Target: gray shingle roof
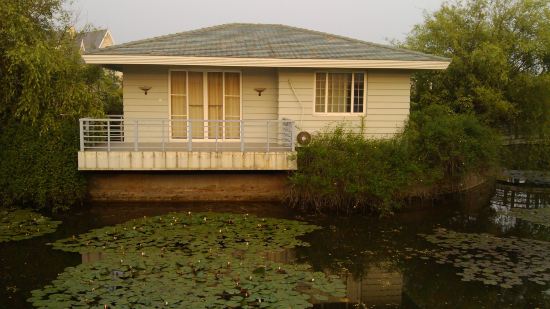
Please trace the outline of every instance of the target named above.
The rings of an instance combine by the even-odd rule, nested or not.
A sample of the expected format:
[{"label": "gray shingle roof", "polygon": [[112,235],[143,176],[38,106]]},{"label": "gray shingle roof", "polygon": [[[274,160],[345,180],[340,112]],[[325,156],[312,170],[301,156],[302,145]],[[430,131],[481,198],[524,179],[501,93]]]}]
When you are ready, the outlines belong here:
[{"label": "gray shingle roof", "polygon": [[79,49],[81,45],[81,43],[84,47],[84,51],[92,51],[100,47],[100,45],[108,30],[104,29],[100,29],[102,30],[98,30],[81,33],[76,37],[76,41],[78,45]]},{"label": "gray shingle roof", "polygon": [[336,35],[278,24],[254,24],[234,23],[210,27],[131,42],[93,51],[87,54],[100,55],[132,55],[173,56],[217,57],[254,58],[305,59],[377,60],[430,61],[447,61],[449,59],[421,53],[363,41]]}]

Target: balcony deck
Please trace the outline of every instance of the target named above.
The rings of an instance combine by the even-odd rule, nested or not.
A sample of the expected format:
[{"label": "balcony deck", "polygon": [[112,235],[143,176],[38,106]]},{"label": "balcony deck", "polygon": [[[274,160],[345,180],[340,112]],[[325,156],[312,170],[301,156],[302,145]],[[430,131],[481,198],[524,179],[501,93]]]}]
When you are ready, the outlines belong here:
[{"label": "balcony deck", "polygon": [[[193,121],[187,120],[183,123],[164,119],[126,120],[121,118],[93,119],[86,118],[80,120],[80,142],[81,148],[78,155],[78,170],[89,171],[109,170],[113,171],[212,170],[293,170],[297,169],[293,137],[294,123],[288,120],[250,121]],[[218,131],[221,138],[199,139],[192,137],[198,134],[209,138],[208,129]],[[179,134],[187,136],[174,141],[173,136],[174,128],[178,129]],[[233,139],[225,138],[225,132],[231,132]]]},{"label": "balcony deck", "polygon": [[[230,142],[226,141],[218,142],[211,141],[199,142],[193,141],[191,147],[191,151],[206,152],[241,152],[241,146],[245,149],[242,152],[286,152],[290,150],[287,146],[275,143],[269,143],[269,145],[262,143],[255,142],[241,144],[240,142]],[[140,151],[166,151],[189,152],[189,144],[185,141],[183,142],[167,142],[163,143],[157,142],[143,142],[139,144],[138,149]],[[135,146],[133,142],[116,142],[112,141],[109,146],[107,143],[100,143],[86,147],[85,151],[108,151],[112,152],[123,151],[135,151]]]}]

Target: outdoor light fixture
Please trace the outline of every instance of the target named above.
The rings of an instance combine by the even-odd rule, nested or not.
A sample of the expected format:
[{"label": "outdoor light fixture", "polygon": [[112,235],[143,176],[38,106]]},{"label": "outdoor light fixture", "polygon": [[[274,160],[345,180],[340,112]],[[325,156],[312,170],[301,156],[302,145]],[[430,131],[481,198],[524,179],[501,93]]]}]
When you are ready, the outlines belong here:
[{"label": "outdoor light fixture", "polygon": [[258,92],[258,96],[261,96],[262,92],[266,90],[266,88],[254,88],[254,90]]},{"label": "outdoor light fixture", "polygon": [[147,92],[153,87],[149,86],[140,86],[139,89],[145,92],[144,93],[146,96],[147,94]]}]

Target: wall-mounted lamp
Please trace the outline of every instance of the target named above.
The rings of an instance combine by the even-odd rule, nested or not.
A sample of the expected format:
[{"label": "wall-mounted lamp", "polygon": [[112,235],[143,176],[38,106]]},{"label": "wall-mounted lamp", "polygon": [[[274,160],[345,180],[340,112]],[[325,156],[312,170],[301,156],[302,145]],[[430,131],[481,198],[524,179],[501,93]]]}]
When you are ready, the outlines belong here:
[{"label": "wall-mounted lamp", "polygon": [[145,92],[144,93],[146,96],[148,92],[152,87],[150,86],[140,86],[139,89]]},{"label": "wall-mounted lamp", "polygon": [[266,90],[266,88],[254,88],[254,90],[258,92],[258,96],[261,96],[262,92]]}]

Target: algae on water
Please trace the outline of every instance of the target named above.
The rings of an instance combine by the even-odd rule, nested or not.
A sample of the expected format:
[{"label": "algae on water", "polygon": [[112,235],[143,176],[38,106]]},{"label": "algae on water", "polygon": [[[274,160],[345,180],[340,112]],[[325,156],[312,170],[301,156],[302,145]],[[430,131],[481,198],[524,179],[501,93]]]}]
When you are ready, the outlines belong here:
[{"label": "algae on water", "polygon": [[309,299],[323,300],[329,296],[340,297],[345,296],[345,287],[337,276],[328,276],[320,272],[313,272],[308,265],[291,265],[274,262],[265,258],[265,252],[308,245],[295,238],[319,228],[312,225],[296,221],[276,219],[262,219],[254,216],[207,213],[174,213],[168,215],[134,220],[114,226],[99,229],[53,243],[54,248],[74,252],[104,252],[104,258],[96,262],[67,268],[56,280],[42,289],[33,291],[29,301],[38,307],[96,307],[137,308],[302,308],[311,306]]},{"label": "algae on water", "polygon": [[19,210],[0,210],[0,243],[4,242],[28,239],[44,235],[55,231],[57,227],[62,222],[58,221],[54,221],[47,217],[41,215],[41,214],[25,209]]}]

